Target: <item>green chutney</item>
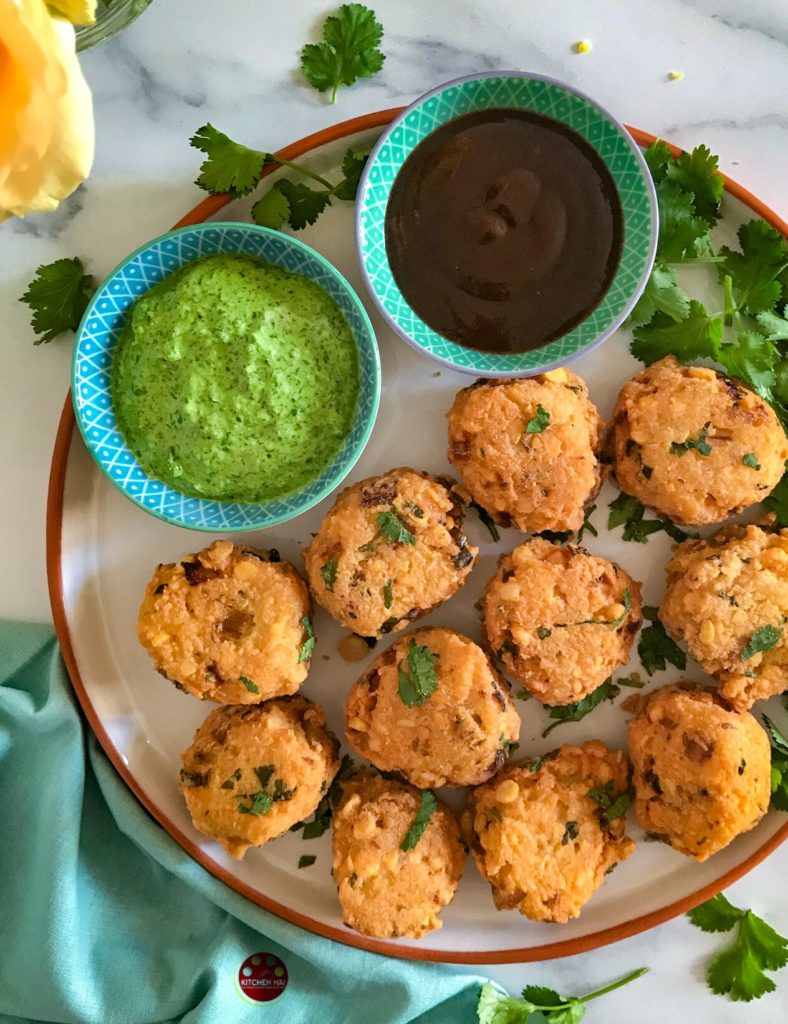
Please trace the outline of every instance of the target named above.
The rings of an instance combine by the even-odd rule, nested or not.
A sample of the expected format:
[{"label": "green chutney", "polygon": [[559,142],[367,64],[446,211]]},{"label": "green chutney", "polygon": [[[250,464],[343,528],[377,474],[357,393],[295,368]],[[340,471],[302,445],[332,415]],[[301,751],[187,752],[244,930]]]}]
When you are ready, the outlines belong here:
[{"label": "green chutney", "polygon": [[174,272],[132,303],[115,353],[112,370],[112,400],[120,432],[146,473],[187,495],[206,499],[260,502],[282,498],[303,488],[329,465],[352,429],[359,394],[359,362],[355,339],[338,305],[318,284],[304,276],[248,255],[220,254],[199,259]]}]

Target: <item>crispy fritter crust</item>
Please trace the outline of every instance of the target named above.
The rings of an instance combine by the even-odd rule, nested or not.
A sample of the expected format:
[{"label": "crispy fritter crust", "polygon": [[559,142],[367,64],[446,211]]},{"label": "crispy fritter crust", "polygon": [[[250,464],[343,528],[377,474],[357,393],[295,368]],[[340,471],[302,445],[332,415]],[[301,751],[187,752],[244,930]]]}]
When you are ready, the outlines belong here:
[{"label": "crispy fritter crust", "polygon": [[343,798],[333,818],[333,872],[345,924],[363,934],[380,938],[419,937],[442,926],[438,914],[453,898],[463,870],[468,849],[461,840],[458,823],[449,809],[439,801],[421,838],[413,849],[403,852],[401,844],[412,825],[420,805],[421,793],[410,785],[364,772],[343,784]]},{"label": "crispy fritter crust", "polygon": [[181,689],[201,699],[230,704],[254,704],[272,697],[293,694],[306,678],[310,659],[301,660],[301,651],[306,636],[303,619],[310,615],[311,604],[306,584],[290,563],[280,560],[278,553],[233,544],[221,539],[203,551],[185,557],[181,562],[160,565],[148,584],[138,617],[137,636],[154,661],[158,672]]},{"label": "crispy fritter crust", "polygon": [[[519,737],[520,721],[507,685],[482,649],[467,637],[443,627],[415,631],[400,638],[372,662],[368,670],[349,691],[346,707],[346,733],[350,746],[382,771],[397,771],[417,787],[427,787],[472,785],[484,781],[505,762],[508,746]],[[423,646],[436,656],[437,688],[423,703],[408,707],[399,694],[400,673],[411,674],[408,657],[412,645]]]},{"label": "crispy fritter crust", "polygon": [[602,815],[602,807],[589,796],[589,791],[602,789],[614,798],[628,789],[629,767],[626,755],[595,740],[579,746],[565,745],[538,761],[511,764],[470,794],[468,823],[473,835],[471,848],[480,872],[490,883],[497,909],[517,909],[531,920],[563,923],[575,917],[602,884],[606,874],[635,851],[635,843],[625,835],[626,823],[623,815],[608,822]]},{"label": "crispy fritter crust", "polygon": [[635,815],[645,832],[700,862],[727,846],[736,836],[754,827],[767,811],[770,799],[770,746],[765,732],[750,713],[733,711],[715,691],[696,688],[691,682],[665,686],[645,697],[640,712],[629,722],[629,747],[636,793]]},{"label": "crispy fritter crust", "polygon": [[[608,446],[620,488],[657,512],[680,524],[695,525],[717,523],[766,497],[782,477],[788,452],[788,441],[773,408],[744,385],[707,368],[682,365],[670,355],[637,374],[622,388],[611,422]],[[688,440],[697,444],[704,440],[703,450],[686,444]],[[756,465],[745,464],[745,456]]]},{"label": "crispy fritter crust", "polygon": [[[586,383],[570,370],[561,368],[529,378],[509,380],[481,380],[458,393],[447,415],[449,444],[448,456],[475,501],[501,526],[513,525],[526,532],[579,530],[586,510],[600,489],[604,471],[597,458],[603,421],[589,399]],[[526,433],[527,424],[539,416],[539,405],[549,415],[549,422],[540,433]]]},{"label": "crispy fritter crust", "polygon": [[[469,544],[463,532],[464,507],[451,478],[435,476],[408,468],[396,468],[380,476],[361,480],[342,492],[303,554],[310,586],[316,601],[340,623],[359,635],[371,637],[398,631],[447,600],[461,587],[472,569],[478,549]],[[413,540],[393,540],[383,532],[378,518],[393,513]]]},{"label": "crispy fritter crust", "polygon": [[572,544],[557,545],[536,537],[500,558],[497,572],[487,584],[482,607],[488,644],[507,672],[539,700],[549,705],[564,705],[578,701],[601,685],[618,666],[627,662],[634,637],[641,625],[641,586],[619,566]]},{"label": "crispy fritter crust", "polygon": [[[180,786],[195,828],[223,845],[234,858],[242,859],[249,846],[261,846],[312,814],[337,773],[339,742],[325,727],[324,710],[302,696],[274,699],[256,707],[220,707],[211,712],[195,734],[192,744],[182,755]],[[269,807],[266,798],[253,798],[263,792],[273,797]]]}]

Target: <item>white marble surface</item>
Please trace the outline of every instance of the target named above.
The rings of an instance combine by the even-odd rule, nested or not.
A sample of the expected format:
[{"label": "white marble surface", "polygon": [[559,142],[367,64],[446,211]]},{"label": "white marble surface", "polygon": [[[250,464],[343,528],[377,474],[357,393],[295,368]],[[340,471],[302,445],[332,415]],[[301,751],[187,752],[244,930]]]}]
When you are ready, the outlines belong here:
[{"label": "white marble surface", "polygon": [[[44,522],[46,483],[54,431],[68,384],[70,340],[33,349],[26,308],[16,301],[37,265],[61,256],[82,255],[97,276],[106,273],[132,248],[169,226],[200,197],[193,183],[199,159],[186,140],[207,119],[250,144],[270,150],[340,119],[406,102],[442,80],[479,69],[522,68],[557,76],[594,95],[623,120],[688,147],[702,141],[720,154],[722,167],[784,216],[788,211],[788,8],[784,0],[533,0],[377,0],[376,8],[385,28],[386,65],[380,76],[341,92],[336,108],[304,84],[297,71],[297,53],[332,5],[320,0],[159,0],[124,35],[83,57],[96,101],[97,157],[92,179],[56,213],[0,226],[0,422],[2,438],[4,568],[0,616],[49,619],[44,570]],[[788,1019],[788,970],[781,972],[779,991],[747,1007],[710,995],[703,981],[704,960],[721,940],[701,933],[681,919],[623,943],[560,962],[479,970],[514,990],[528,982],[548,983],[568,993],[581,993],[632,968],[649,964],[652,974],[589,1009],[588,1021],[658,1023],[666,1019],[773,1024]],[[788,853],[784,848],[728,892],[734,902],[763,911],[783,933],[788,932],[788,899],[785,882]],[[585,37],[594,43],[589,55],[574,55],[571,43]],[[686,73],[682,82],[666,80],[672,68]]]}]

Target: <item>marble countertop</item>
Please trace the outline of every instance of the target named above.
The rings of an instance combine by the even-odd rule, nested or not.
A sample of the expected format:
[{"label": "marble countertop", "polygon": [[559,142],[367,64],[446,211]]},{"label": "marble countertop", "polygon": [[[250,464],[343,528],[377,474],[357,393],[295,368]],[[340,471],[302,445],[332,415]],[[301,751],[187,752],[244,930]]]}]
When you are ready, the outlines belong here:
[{"label": "marble countertop", "polygon": [[[69,380],[70,340],[34,349],[26,307],[16,302],[38,265],[62,256],[80,255],[99,278],[140,243],[167,228],[202,195],[192,184],[200,159],[187,143],[193,131],[208,120],[248,144],[270,150],[339,120],[409,101],[441,81],[476,70],[522,68],[558,77],[593,95],[622,120],[689,148],[701,141],[720,154],[721,168],[785,216],[788,209],[788,9],[784,0],[593,0],[518,0],[378,0],[374,5],[385,27],[385,69],[373,79],[342,90],[334,108],[298,75],[298,51],[333,5],[319,0],[158,0],[120,37],[82,56],[96,107],[97,153],[92,178],[56,212],[0,226],[0,414],[4,439],[0,467],[6,495],[3,516],[5,586],[0,591],[0,616],[44,620],[50,617],[44,569],[44,528],[46,485],[53,438]],[[703,979],[706,957],[721,943],[680,919],[616,945],[558,962],[478,969],[513,990],[535,981],[577,995],[641,965],[651,966],[651,974],[589,1009],[588,1021],[661,1022],[667,1019],[768,1024],[788,1018],[788,968],[781,973],[778,992],[746,1007],[709,994]],[[762,911],[779,930],[788,933],[788,899],[785,882],[788,853],[785,847],[728,892],[733,902]],[[571,44],[586,37],[594,44],[588,55],[574,54]],[[667,80],[670,70],[685,72],[682,81]]]}]

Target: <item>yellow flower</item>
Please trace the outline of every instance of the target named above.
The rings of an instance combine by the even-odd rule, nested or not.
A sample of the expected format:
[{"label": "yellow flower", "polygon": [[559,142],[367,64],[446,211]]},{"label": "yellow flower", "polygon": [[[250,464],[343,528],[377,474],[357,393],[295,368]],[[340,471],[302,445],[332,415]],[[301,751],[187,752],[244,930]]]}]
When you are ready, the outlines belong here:
[{"label": "yellow flower", "polygon": [[96,17],[97,0],[48,0],[49,7],[54,9],[61,14],[75,25],[87,25],[95,23]]},{"label": "yellow flower", "polygon": [[92,165],[94,146],[94,128],[91,95],[76,58],[74,29],[69,21],[50,12],[43,0],[0,0],[0,184],[0,222],[10,216],[53,209],[86,178]]}]

